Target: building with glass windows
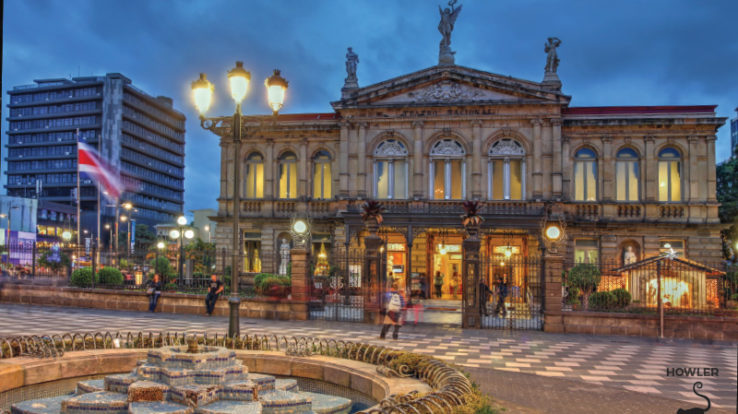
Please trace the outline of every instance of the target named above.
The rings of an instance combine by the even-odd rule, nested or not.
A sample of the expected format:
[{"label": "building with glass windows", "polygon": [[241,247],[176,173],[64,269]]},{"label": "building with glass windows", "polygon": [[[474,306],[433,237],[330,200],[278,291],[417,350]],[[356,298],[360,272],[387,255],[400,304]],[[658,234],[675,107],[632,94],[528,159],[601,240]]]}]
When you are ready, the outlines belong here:
[{"label": "building with glass windows", "polygon": [[[733,157],[738,149],[738,116],[730,121],[731,135],[731,148]],[[738,108],[736,108],[736,112],[738,115]]]},{"label": "building with glass windows", "polygon": [[[460,217],[464,200],[483,200],[482,249],[488,277],[505,272],[514,287],[523,280],[503,267],[517,258],[541,255],[541,227],[549,207],[555,206],[563,212],[566,237],[562,254],[567,262],[631,261],[667,252],[710,263],[722,258],[715,169],[715,133],[726,120],[716,116],[715,106],[637,106],[573,107],[559,85],[513,78],[455,65],[435,66],[372,85],[343,91],[342,98],[332,103],[333,112],[244,118],[252,134],[246,137],[240,154],[234,154],[227,139],[222,142],[221,185],[215,239],[219,249],[230,248],[233,215],[232,170],[234,162],[242,163],[242,198],[239,208],[244,273],[278,271],[282,240],[290,240],[289,225],[295,217],[310,218],[313,256],[361,248],[365,230],[359,214],[364,199],[380,199],[386,209],[380,230],[387,273],[402,284],[424,278],[433,297],[449,298],[456,295],[454,277],[461,272],[463,230]],[[339,259],[330,264],[344,267]]]},{"label": "building with glass windows", "polygon": [[[153,97],[133,86],[131,80],[120,74],[110,73],[102,76],[36,80],[34,84],[15,87],[8,91],[9,97],[7,180],[6,188],[9,195],[32,197],[45,201],[74,205],[75,201],[77,159],[76,144],[76,133],[96,148],[109,163],[122,171],[123,178],[132,190],[122,196],[136,207],[133,217],[137,222],[153,225],[162,222],[170,222],[183,210],[184,152],[185,116],[173,108],[172,99],[165,97]],[[82,227],[92,234],[96,232],[97,189],[91,181],[83,180],[81,184],[82,216]],[[114,209],[103,196],[103,223],[115,222]],[[102,231],[105,240],[108,232]]]}]

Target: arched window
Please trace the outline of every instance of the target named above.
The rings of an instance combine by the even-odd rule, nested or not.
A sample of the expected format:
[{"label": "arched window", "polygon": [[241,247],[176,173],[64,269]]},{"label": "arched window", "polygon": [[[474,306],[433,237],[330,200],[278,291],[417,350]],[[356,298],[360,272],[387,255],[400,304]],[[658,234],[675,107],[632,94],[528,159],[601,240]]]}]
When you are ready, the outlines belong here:
[{"label": "arched window", "polygon": [[494,200],[519,200],[523,199],[525,192],[525,151],[520,143],[512,139],[507,138],[499,140],[493,144],[489,151],[488,172],[488,191],[489,199]]},{"label": "arched window", "polygon": [[408,167],[407,160],[408,152],[405,146],[401,141],[394,139],[387,139],[379,144],[374,152],[374,193],[376,198],[383,199],[403,199],[407,198],[407,171]]},{"label": "arched window", "polygon": [[326,151],[320,151],[313,157],[313,199],[331,199],[332,194],[331,155]]},{"label": "arched window", "polygon": [[658,180],[659,184],[658,199],[663,202],[677,202],[681,201],[681,157],[679,151],[668,146],[660,151],[658,157]]},{"label": "arched window", "polygon": [[284,199],[292,199],[297,197],[297,158],[293,152],[286,152],[279,157],[279,198]]},{"label": "arched window", "polygon": [[258,153],[253,153],[248,156],[246,160],[245,177],[245,185],[244,198],[257,199],[263,198],[263,189],[264,167],[263,157]]},{"label": "arched window", "polygon": [[465,198],[465,163],[464,161],[465,151],[462,145],[457,141],[453,139],[442,139],[433,146],[430,152],[431,161],[430,166],[430,190],[432,199],[461,199]]},{"label": "arched window", "polygon": [[577,201],[597,201],[597,168],[596,164],[597,160],[594,151],[588,148],[582,148],[575,154],[574,171],[574,187],[575,193],[573,198]]},{"label": "arched window", "polygon": [[616,161],[616,201],[631,202],[639,200],[639,167],[638,154],[632,149],[628,148],[624,148],[617,152]]}]

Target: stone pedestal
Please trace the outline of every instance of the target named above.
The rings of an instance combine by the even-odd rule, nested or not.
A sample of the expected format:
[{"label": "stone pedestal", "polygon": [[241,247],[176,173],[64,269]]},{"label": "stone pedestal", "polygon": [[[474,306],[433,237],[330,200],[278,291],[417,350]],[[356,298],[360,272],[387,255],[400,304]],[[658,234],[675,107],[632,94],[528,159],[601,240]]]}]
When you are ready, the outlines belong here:
[{"label": "stone pedestal", "polygon": [[293,248],[291,251],[291,292],[293,301],[300,301],[304,302],[309,300],[310,288],[310,281],[308,253],[307,249],[301,248]]},{"label": "stone pedestal", "polygon": [[444,66],[455,65],[455,60],[454,56],[455,52],[450,49],[449,47],[445,47],[441,46],[439,53],[439,65]]},{"label": "stone pedestal", "polygon": [[481,328],[481,319],[479,301],[479,266],[479,255],[481,242],[475,230],[469,230],[470,234],[463,242],[462,289],[462,328]]},{"label": "stone pedestal", "polygon": [[545,267],[544,282],[544,332],[564,332],[562,316],[562,284],[563,258],[559,252],[550,250],[545,251],[544,258]]},{"label": "stone pedestal", "polygon": [[560,91],[562,86],[562,84],[558,76],[555,72],[546,72],[542,81],[542,85],[548,89]]}]

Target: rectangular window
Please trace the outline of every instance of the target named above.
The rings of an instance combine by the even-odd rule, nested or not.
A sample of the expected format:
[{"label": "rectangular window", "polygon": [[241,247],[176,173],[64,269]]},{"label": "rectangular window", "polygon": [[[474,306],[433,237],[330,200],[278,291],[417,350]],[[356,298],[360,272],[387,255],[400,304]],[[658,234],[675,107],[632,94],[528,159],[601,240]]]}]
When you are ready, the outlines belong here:
[{"label": "rectangular window", "polygon": [[243,272],[256,273],[261,272],[260,245],[260,241],[256,240],[248,240],[254,238],[258,238],[259,234],[255,234],[245,233],[245,238],[244,247]]},{"label": "rectangular window", "polygon": [[447,195],[452,199],[458,200],[463,198],[463,173],[462,160],[454,159],[449,162],[450,172],[449,179],[450,190],[451,190],[449,195],[447,190]]},{"label": "rectangular window", "polygon": [[504,199],[504,160],[492,160],[492,199],[496,200],[500,200]]},{"label": "rectangular window", "polygon": [[617,201],[638,201],[639,197],[638,196],[638,163],[635,161],[618,161],[616,164],[616,197]]},{"label": "rectangular window", "polygon": [[510,178],[509,185],[510,188],[509,193],[509,199],[516,200],[520,200],[523,198],[522,193],[522,159],[511,159],[509,162],[509,174]]},{"label": "rectangular window", "polygon": [[279,193],[279,197],[283,199],[289,199],[296,198],[297,194],[297,164],[294,162],[289,162],[287,163],[281,163],[279,167],[280,171],[280,176],[279,185],[280,189]]},{"label": "rectangular window", "polygon": [[658,182],[659,180],[659,201],[666,202],[676,202],[681,201],[681,182],[680,161],[659,161],[658,167],[659,175]]},{"label": "rectangular window", "polygon": [[376,197],[381,199],[385,199],[390,198],[389,179],[389,161],[377,161],[375,164],[376,186]]},{"label": "rectangular window", "polygon": [[575,239],[574,259],[575,263],[583,263],[596,264],[598,263],[599,255],[598,243],[596,239]]},{"label": "rectangular window", "polygon": [[326,162],[314,163],[315,168],[313,182],[314,189],[313,194],[313,198],[318,199],[327,199],[331,198],[331,170],[330,163]]},{"label": "rectangular window", "polygon": [[406,165],[406,161],[402,160],[393,160],[393,166],[392,170],[394,186],[392,196],[392,198],[401,199],[406,198],[406,173],[407,169]]},{"label": "rectangular window", "polygon": [[445,160],[434,160],[433,163],[433,199],[445,199]]},{"label": "rectangular window", "polygon": [[580,201],[596,201],[596,170],[595,163],[591,161],[576,161],[574,167],[575,193],[575,200]]},{"label": "rectangular window", "polygon": [[685,249],[683,240],[662,240],[660,243],[660,248],[659,250],[661,255],[666,255],[672,253],[679,257],[685,257]]},{"label": "rectangular window", "polygon": [[245,197],[255,199],[263,198],[263,179],[264,165],[261,163],[247,163],[246,192]]}]

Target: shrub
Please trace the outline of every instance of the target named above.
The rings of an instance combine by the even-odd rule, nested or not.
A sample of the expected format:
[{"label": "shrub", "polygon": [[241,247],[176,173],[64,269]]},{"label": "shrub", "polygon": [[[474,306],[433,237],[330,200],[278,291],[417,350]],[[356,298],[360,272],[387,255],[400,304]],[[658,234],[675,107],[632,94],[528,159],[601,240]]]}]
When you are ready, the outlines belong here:
[{"label": "shrub", "polygon": [[286,295],[286,288],[291,287],[291,279],[286,276],[270,275],[262,280],[258,290],[262,295],[277,296],[281,296]]},{"label": "shrub", "polygon": [[92,286],[93,276],[91,268],[86,267],[84,268],[79,268],[73,271],[70,280],[70,284],[73,286],[80,287],[84,288]]},{"label": "shrub", "polygon": [[169,260],[165,257],[160,257],[152,259],[150,263],[153,268],[155,273],[158,273],[162,277],[166,277],[172,270]]},{"label": "shrub", "polygon": [[69,267],[71,263],[70,257],[66,253],[59,251],[54,252],[54,250],[48,250],[39,257],[38,261],[39,265],[48,268],[54,272],[58,272]]},{"label": "shrub", "polygon": [[173,282],[170,282],[165,285],[164,286],[164,290],[167,291],[175,291],[178,289],[178,285],[177,284]]},{"label": "shrub", "polygon": [[122,273],[118,269],[111,267],[104,267],[98,271],[97,275],[97,279],[100,284],[109,285],[116,285],[114,286],[122,285],[124,280]]},{"label": "shrub", "polygon": [[581,293],[580,289],[579,289],[575,287],[569,287],[568,291],[568,295],[566,299],[566,303],[570,305],[576,305],[580,304],[580,302],[579,297]]},{"label": "shrub", "polygon": [[255,289],[257,292],[261,292],[261,287],[263,282],[266,278],[274,276],[274,275],[267,273],[259,273],[254,276],[254,285]]},{"label": "shrub", "polygon": [[616,297],[615,303],[615,307],[620,308],[625,308],[630,304],[631,300],[631,294],[627,290],[622,288],[618,288],[611,291],[611,293]]},{"label": "shrub", "polygon": [[567,282],[569,286],[575,287],[581,290],[584,301],[584,310],[588,309],[589,305],[589,296],[599,283],[601,278],[601,275],[598,267],[592,264],[580,263],[571,268],[567,276]]},{"label": "shrub", "polygon": [[731,300],[736,301],[738,301],[738,293],[734,293],[731,297]]},{"label": "shrub", "polygon": [[603,292],[596,292],[591,294],[589,298],[589,304],[591,308],[599,310],[606,310],[611,309],[616,306],[617,299],[616,295],[608,291]]}]

